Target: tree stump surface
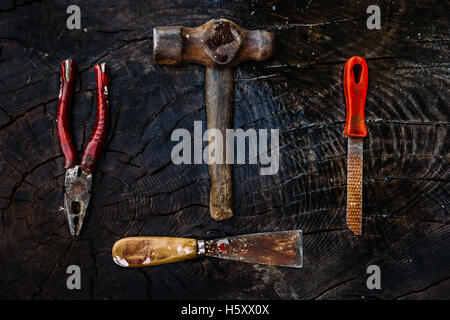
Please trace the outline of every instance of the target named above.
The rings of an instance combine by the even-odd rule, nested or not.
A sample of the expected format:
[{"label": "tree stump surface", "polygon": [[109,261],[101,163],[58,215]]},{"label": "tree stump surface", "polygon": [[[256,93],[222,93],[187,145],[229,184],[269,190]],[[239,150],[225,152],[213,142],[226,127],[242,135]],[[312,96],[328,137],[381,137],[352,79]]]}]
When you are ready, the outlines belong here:
[{"label": "tree stump surface", "polygon": [[[449,91],[448,4],[444,1],[242,1],[122,1],[116,0],[76,1],[81,10],[81,30],[67,29],[67,2],[8,0],[0,3],[0,290],[2,299],[387,299],[450,298],[449,153]],[[244,62],[235,69],[234,129],[280,129],[280,167],[277,175],[259,176],[259,164],[234,165],[235,216],[227,221],[213,221],[209,215],[210,180],[207,165],[174,165],[169,154],[176,143],[169,138],[176,128],[193,129],[194,121],[201,121],[206,129],[204,93],[205,67],[192,64],[172,66],[154,65],[152,57],[152,27],[166,25],[198,26],[212,18],[227,18],[247,29],[263,29],[275,32],[278,42],[275,56],[264,62]],[[255,265],[209,258],[138,269],[125,269],[115,265],[110,254],[113,243],[122,237],[143,235],[191,237],[205,239],[258,232],[303,229],[304,266],[300,269]],[[96,105],[93,65],[106,61],[111,71],[110,98],[111,122],[109,135],[94,177],[90,208],[79,238],[71,238],[63,210],[64,166],[55,124],[61,61],[68,58],[76,59],[79,69],[71,121],[73,137],[80,155],[95,123]],[[363,236],[355,236],[346,227],[346,140],[342,134],[345,121],[345,105],[342,83],[343,65],[353,55],[365,57],[369,68],[369,86],[366,104],[367,136],[364,141]],[[381,7],[381,30],[368,30],[366,7],[375,4]],[[81,290],[67,290],[67,266],[78,265],[81,269]],[[381,290],[369,290],[366,285],[369,265],[381,267]]]}]

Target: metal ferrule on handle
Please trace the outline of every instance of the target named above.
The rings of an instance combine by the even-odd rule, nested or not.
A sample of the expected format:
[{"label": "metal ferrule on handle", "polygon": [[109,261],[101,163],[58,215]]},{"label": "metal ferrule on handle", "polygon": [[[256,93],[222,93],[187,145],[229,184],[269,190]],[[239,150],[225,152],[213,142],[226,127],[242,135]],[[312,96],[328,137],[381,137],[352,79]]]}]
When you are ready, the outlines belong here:
[{"label": "metal ferrule on handle", "polygon": [[206,252],[205,240],[197,240],[197,256],[203,256],[207,253]]}]

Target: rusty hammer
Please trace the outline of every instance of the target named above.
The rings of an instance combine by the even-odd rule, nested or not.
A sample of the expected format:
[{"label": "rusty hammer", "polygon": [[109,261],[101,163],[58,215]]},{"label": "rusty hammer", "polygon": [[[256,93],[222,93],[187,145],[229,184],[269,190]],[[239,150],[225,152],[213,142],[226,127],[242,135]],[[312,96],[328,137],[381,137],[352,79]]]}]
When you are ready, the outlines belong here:
[{"label": "rusty hammer", "polygon": [[[245,30],[229,20],[223,19],[213,19],[199,27],[191,28],[179,26],[171,26],[155,27],[153,31],[153,55],[155,63],[173,65],[188,62],[198,63],[206,66],[205,87],[205,94],[207,117],[207,128],[220,130],[225,141],[226,129],[232,129],[234,95],[233,68],[243,61],[248,60],[262,61],[272,56],[274,49],[274,35],[264,30]],[[216,163],[209,161],[209,172],[211,177],[210,210],[211,217],[216,220],[222,220],[230,218],[233,214],[233,207],[232,168],[230,163]],[[223,143],[223,159],[227,159],[225,143]],[[212,137],[208,137],[208,143],[211,143]]]}]

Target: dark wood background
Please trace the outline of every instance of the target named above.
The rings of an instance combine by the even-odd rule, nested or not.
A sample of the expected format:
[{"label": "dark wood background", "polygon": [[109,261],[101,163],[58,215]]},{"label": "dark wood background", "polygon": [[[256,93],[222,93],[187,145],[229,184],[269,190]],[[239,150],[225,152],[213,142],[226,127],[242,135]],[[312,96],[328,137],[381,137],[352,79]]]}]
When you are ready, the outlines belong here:
[{"label": "dark wood background", "polygon": [[[448,36],[449,6],[447,1],[246,1],[169,1],[49,1],[4,0],[0,1],[0,298],[8,299],[178,299],[182,298],[315,299],[379,299],[450,298],[449,153],[449,59]],[[174,165],[171,161],[171,132],[177,128],[193,129],[194,120],[206,121],[204,102],[204,66],[156,66],[152,59],[152,27],[162,25],[198,26],[218,16],[228,18],[248,29],[266,29],[277,33],[278,51],[269,61],[242,63],[236,70],[234,128],[280,128],[280,171],[274,176],[258,176],[258,165],[234,165],[236,216],[222,223],[211,220],[208,210],[209,180],[207,165]],[[142,269],[122,269],[112,262],[111,247],[120,237],[142,235],[184,236],[210,239],[221,236],[288,229],[304,230],[304,268],[296,269],[245,264],[209,258]],[[64,169],[55,123],[61,60],[76,58],[80,70],[72,116],[73,134],[80,154],[87,141],[95,119],[95,91],[93,65],[105,61],[111,69],[111,130],[94,180],[90,212],[79,238],[71,239],[62,208]],[[368,135],[365,140],[363,236],[354,236],[345,226],[346,182],[346,140],[342,135],[346,112],[341,79],[345,61],[355,54],[366,58],[369,68],[369,87],[366,109]],[[72,3],[81,6],[82,30],[66,29],[66,8]],[[82,290],[66,289],[67,265],[80,265],[82,273]],[[378,3],[382,12],[381,30],[366,29],[367,6]],[[381,267],[382,290],[368,290],[366,268],[373,263]]]}]

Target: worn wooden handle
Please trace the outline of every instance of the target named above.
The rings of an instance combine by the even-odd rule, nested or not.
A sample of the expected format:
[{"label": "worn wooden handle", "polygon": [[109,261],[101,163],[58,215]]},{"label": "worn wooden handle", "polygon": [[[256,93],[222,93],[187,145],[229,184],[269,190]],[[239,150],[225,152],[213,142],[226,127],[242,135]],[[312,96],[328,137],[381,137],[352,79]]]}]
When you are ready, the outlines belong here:
[{"label": "worn wooden handle", "polygon": [[[226,163],[227,154],[226,145],[226,129],[233,129],[233,113],[234,93],[233,68],[218,69],[206,67],[205,90],[205,95],[207,114],[207,126],[210,133],[208,137],[209,146],[211,146],[213,130],[217,130],[221,132],[222,141],[215,141],[214,146],[214,154],[212,158],[211,153],[213,152],[208,152],[209,171],[211,179],[210,204],[210,214],[213,219],[218,220],[230,219],[233,215],[233,210],[232,165]],[[217,134],[214,139],[218,139]],[[230,154],[232,159],[234,154]]]},{"label": "worn wooden handle", "polygon": [[198,257],[197,256],[197,240],[188,238],[164,237],[131,237],[127,238],[123,238],[115,243],[112,250],[112,256],[115,263],[123,267],[139,267],[156,265],[181,261]]}]

